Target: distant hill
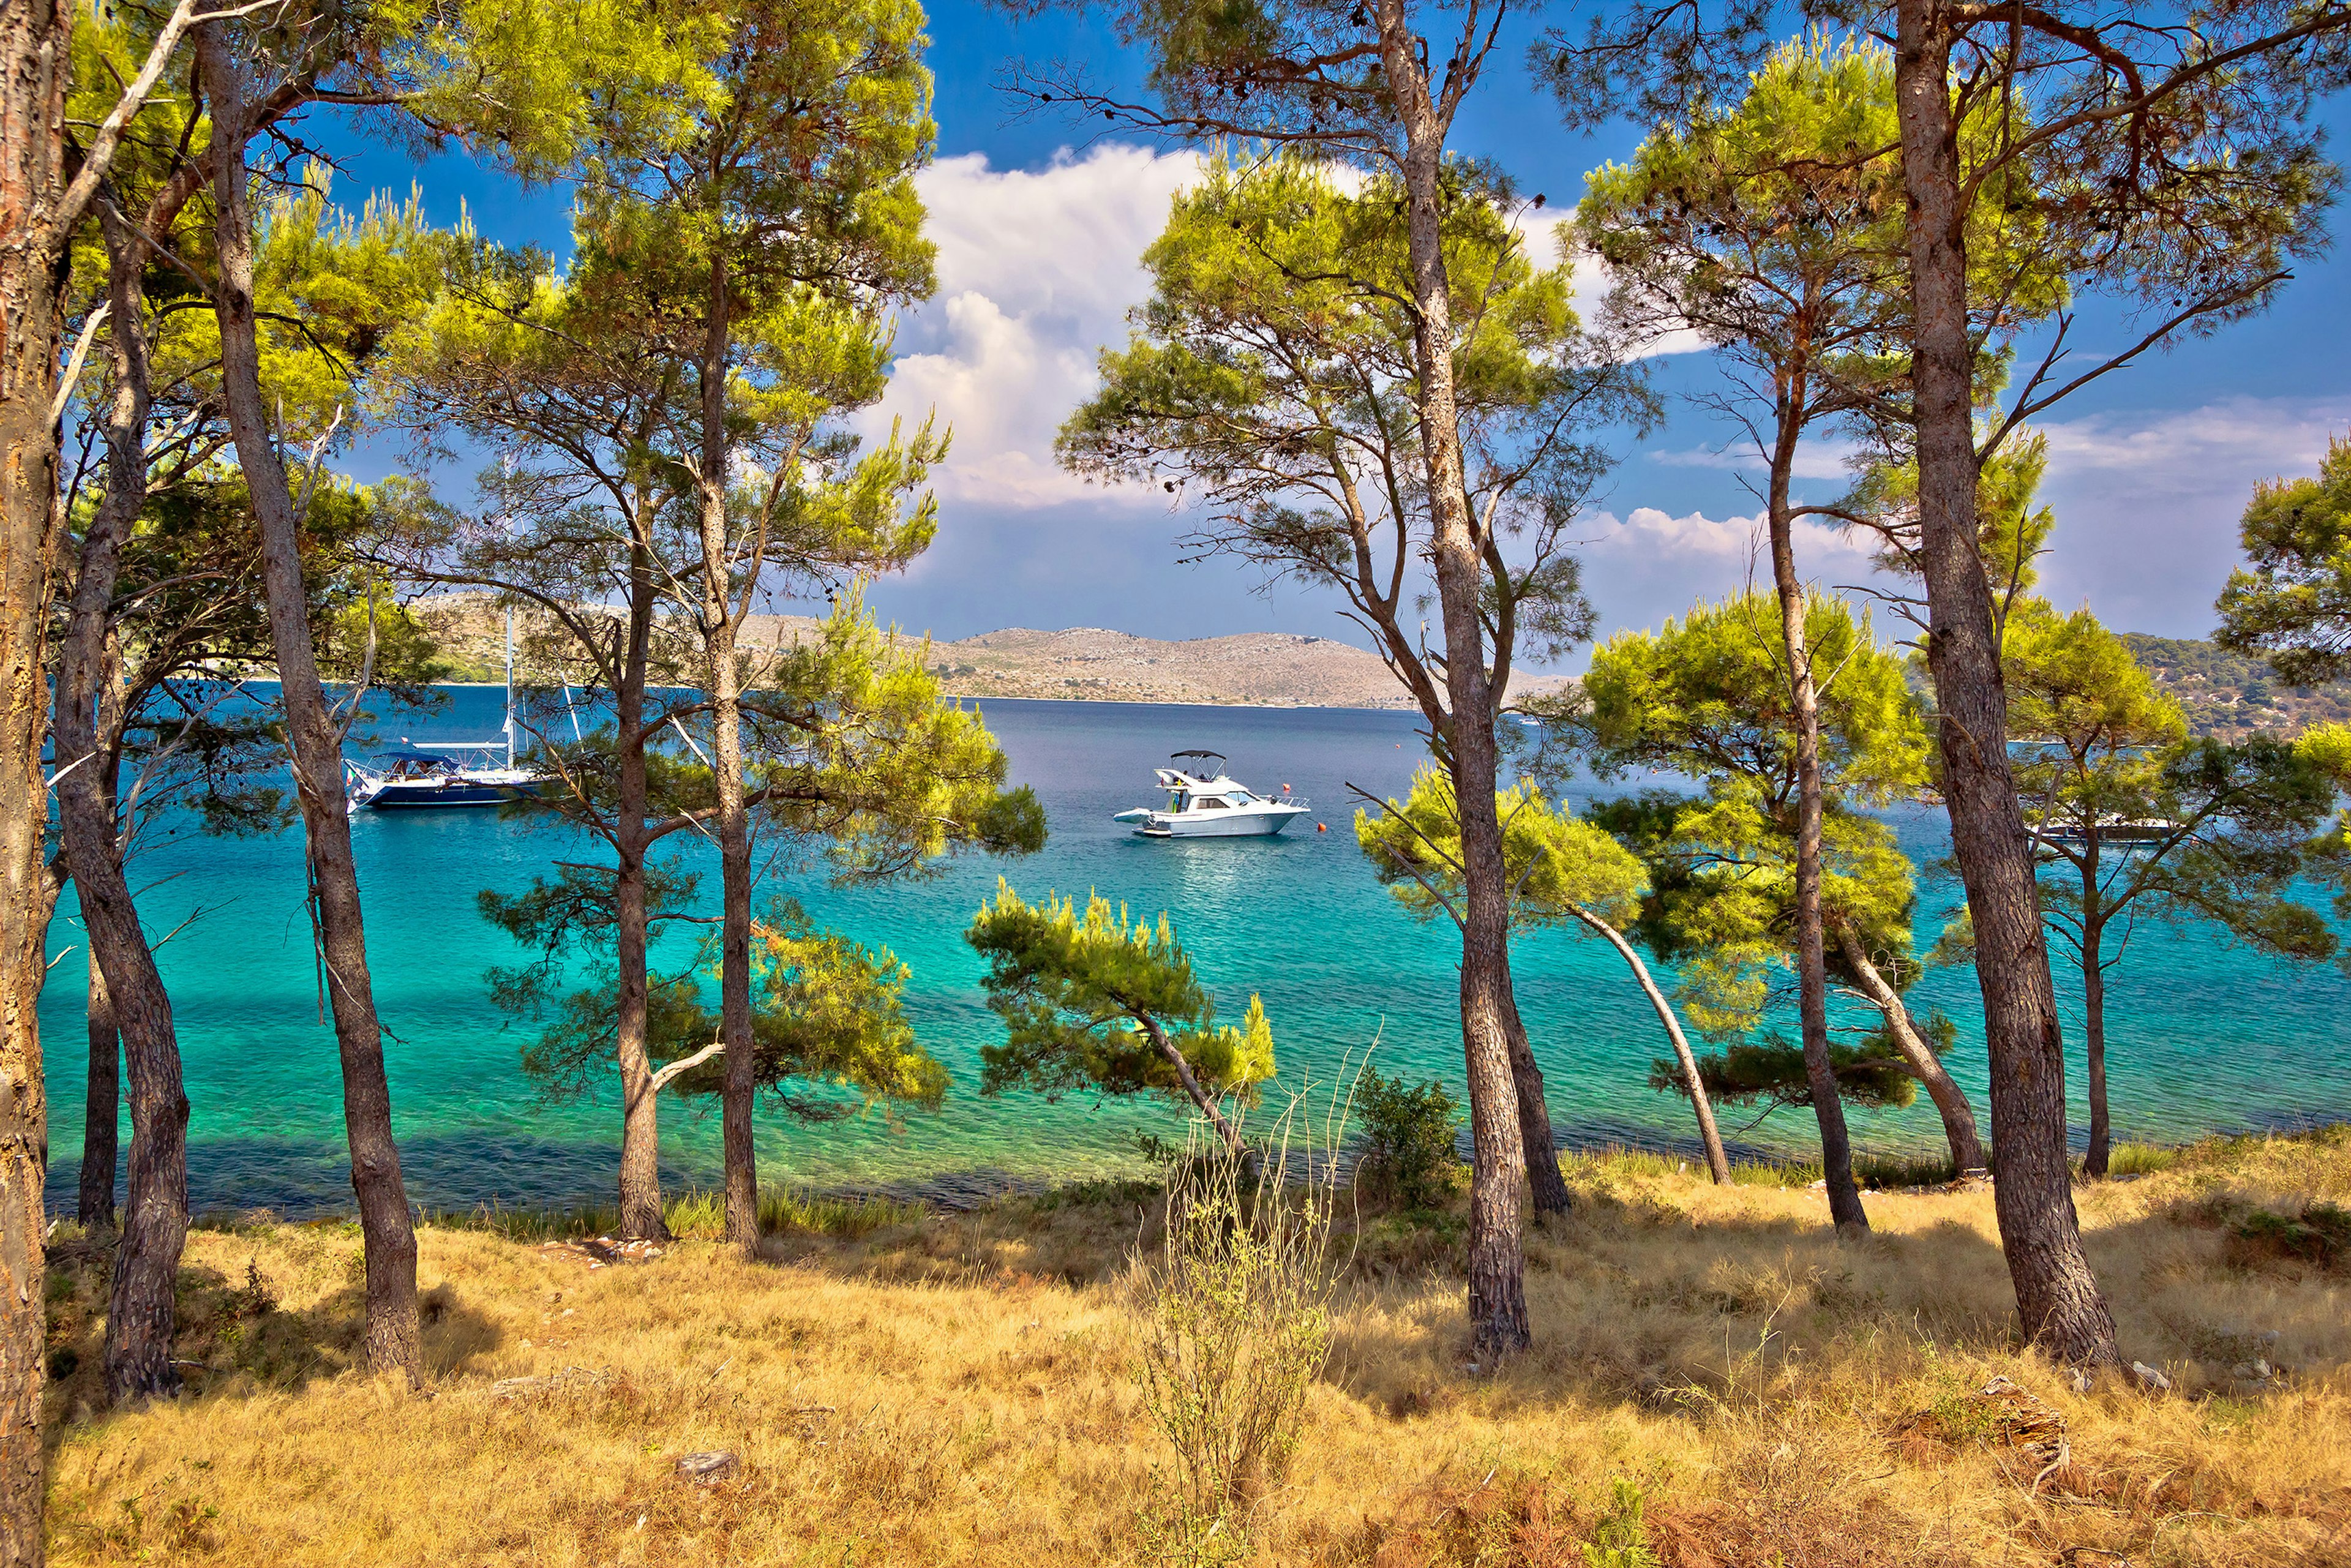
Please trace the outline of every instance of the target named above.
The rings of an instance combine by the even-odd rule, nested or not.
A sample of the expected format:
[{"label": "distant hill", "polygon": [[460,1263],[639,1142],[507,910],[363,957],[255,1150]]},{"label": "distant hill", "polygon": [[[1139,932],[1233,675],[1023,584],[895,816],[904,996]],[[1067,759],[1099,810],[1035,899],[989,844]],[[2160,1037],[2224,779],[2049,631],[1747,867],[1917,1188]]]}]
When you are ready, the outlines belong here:
[{"label": "distant hill", "polygon": [[[1411,699],[1377,654],[1335,639],[1289,633],[1259,632],[1166,642],[1092,627],[1056,632],[1013,628],[933,646],[931,666],[951,690],[962,695],[1121,701],[1396,709],[1412,706]],[[1565,685],[1565,677],[1536,676],[1513,682],[1513,694],[1523,696]]]},{"label": "distant hill", "polygon": [[[1411,706],[1410,699],[1381,660],[1366,649],[1330,638],[1288,633],[1257,632],[1177,641],[1155,640],[1094,627],[1051,632],[1015,628],[930,645],[926,663],[950,693],[965,696],[1280,706],[1320,706],[1395,709]],[[440,643],[457,679],[492,681],[504,676],[504,618],[484,593],[456,593],[423,598],[411,607]],[[773,647],[808,635],[819,623],[804,616],[752,616],[744,629],[749,645]],[[544,615],[517,617],[518,672],[527,679],[543,674],[532,648],[549,629]],[[1513,679],[1513,695],[1526,696],[1570,685],[1566,677],[1539,675]]]},{"label": "distant hill", "polygon": [[2122,638],[2138,662],[2186,708],[2193,732],[2234,741],[2254,733],[2295,734],[2315,723],[2351,720],[2351,682],[2316,688],[2296,688],[2277,681],[2264,661],[2223,650],[2209,641],[2163,638],[2141,633],[2123,633]]}]

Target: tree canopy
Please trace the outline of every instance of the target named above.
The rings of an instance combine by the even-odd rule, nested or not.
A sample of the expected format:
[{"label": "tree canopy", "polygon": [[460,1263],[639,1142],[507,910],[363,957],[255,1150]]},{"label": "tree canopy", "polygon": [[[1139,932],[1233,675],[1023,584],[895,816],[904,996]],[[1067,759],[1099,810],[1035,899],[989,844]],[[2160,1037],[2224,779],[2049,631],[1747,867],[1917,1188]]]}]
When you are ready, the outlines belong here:
[{"label": "tree canopy", "polygon": [[2351,674],[2351,438],[2335,438],[2315,475],[2259,485],[2242,517],[2241,539],[2252,569],[2233,571],[2220,598],[2218,643],[2235,651],[2265,654],[2280,676],[2296,685],[2313,685]]},{"label": "tree canopy", "polygon": [[1095,894],[1081,912],[1074,901],[1049,896],[1041,905],[1027,904],[1008,883],[1000,883],[995,900],[982,906],[966,938],[990,966],[982,984],[1008,1036],[1003,1044],[983,1047],[983,1093],[1022,1087],[1052,1099],[1087,1088],[1112,1097],[1154,1092],[1189,1102],[1233,1149],[1239,1146],[1238,1129],[1223,1103],[1250,1103],[1275,1070],[1273,1037],[1261,1004],[1254,996],[1241,1027],[1217,1025],[1214,1007],[1165,914],[1155,924],[1136,919]]}]

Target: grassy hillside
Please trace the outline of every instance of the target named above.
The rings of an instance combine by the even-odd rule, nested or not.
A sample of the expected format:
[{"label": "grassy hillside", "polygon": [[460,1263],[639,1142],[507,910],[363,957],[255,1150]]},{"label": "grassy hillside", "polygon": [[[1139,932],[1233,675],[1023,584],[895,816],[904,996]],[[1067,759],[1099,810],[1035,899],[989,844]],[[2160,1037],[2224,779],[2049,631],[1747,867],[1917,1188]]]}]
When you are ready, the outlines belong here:
[{"label": "grassy hillside", "polygon": [[[1291,1564],[1823,1568],[1848,1564],[2351,1563],[2350,1138],[2340,1129],[2307,1139],[2232,1141],[2133,1163],[2155,1173],[2079,1190],[2089,1251],[2114,1301],[2126,1354],[2163,1369],[2170,1393],[2112,1375],[2086,1391],[2016,1347],[2017,1327],[1986,1189],[1871,1193],[1872,1239],[1838,1244],[1817,1191],[1761,1185],[1711,1188],[1669,1158],[1587,1158],[1570,1167],[1576,1210],[1529,1238],[1534,1353],[1498,1370],[1469,1365],[1461,1333],[1458,1212],[1365,1215],[1342,1236],[1331,1354],[1311,1386],[1296,1458],[1256,1500],[1250,1545],[1214,1539],[1184,1558],[1154,1552],[1174,1461],[1139,1392],[1139,1295],[1125,1260],[1154,1222],[1149,1188],[1112,1186],[1011,1200],[967,1216],[841,1204],[785,1211],[758,1263],[696,1239],[622,1263],[515,1224],[423,1232],[432,1390],[422,1399],[357,1375],[359,1239],[349,1225],[240,1225],[192,1235],[181,1297],[191,1396],[131,1413],[94,1414],[104,1255],[62,1234],[52,1280],[53,1550],[58,1563],[1083,1564],[1219,1560]],[[718,1449],[740,1468],[709,1486],[681,1478],[679,1458]],[[678,1218],[706,1235],[716,1216],[703,1204]]]}]

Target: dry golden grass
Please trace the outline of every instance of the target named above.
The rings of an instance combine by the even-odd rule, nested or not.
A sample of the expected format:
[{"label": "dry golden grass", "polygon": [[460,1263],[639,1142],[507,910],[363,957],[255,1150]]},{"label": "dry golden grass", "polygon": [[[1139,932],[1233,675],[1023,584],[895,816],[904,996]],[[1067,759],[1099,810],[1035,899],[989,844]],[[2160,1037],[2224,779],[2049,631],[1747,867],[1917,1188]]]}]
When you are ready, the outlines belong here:
[{"label": "dry golden grass", "polygon": [[[1303,1447],[1256,1522],[1254,1561],[1316,1564],[1699,1565],[2351,1563],[2351,1293],[2338,1267],[2245,1243],[2252,1213],[2294,1217],[2351,1195],[2351,1135],[2207,1145],[2142,1178],[2079,1189],[2091,1251],[2118,1315],[2126,1355],[2163,1366],[2177,1391],[2152,1395],[2114,1377],[2080,1395],[2060,1371],[2020,1352],[1987,1192],[1871,1193],[1873,1239],[1837,1244],[1818,1193],[1756,1186],[1713,1189],[1656,1160],[1595,1160],[1573,1167],[1577,1212],[1529,1239],[1536,1351],[1498,1372],[1467,1365],[1449,1236],[1458,1218],[1374,1217],[1338,1244],[1348,1263],[1330,1365],[1310,1397]],[[64,1246],[52,1285],[53,1396],[52,1548],[60,1563],[1082,1563],[1137,1562],[1167,1457],[1136,1396],[1123,1260],[1150,1218],[1139,1189],[1101,1187],[837,1237],[786,1232],[756,1265],[693,1239],[644,1264],[604,1268],[486,1229],[427,1228],[422,1238],[433,1392],[421,1400],[354,1373],[358,1236],[338,1224],[200,1230],[191,1237],[181,1299],[192,1395],[136,1411],[95,1414],[101,1259]],[[2045,1476],[1973,1392],[2004,1375],[2063,1414],[2071,1462]],[[1586,1553],[1607,1515],[1625,1540],[1621,1479],[1639,1488],[1648,1557]],[[741,1473],[707,1489],[676,1479],[678,1456],[713,1448],[740,1455]]]}]

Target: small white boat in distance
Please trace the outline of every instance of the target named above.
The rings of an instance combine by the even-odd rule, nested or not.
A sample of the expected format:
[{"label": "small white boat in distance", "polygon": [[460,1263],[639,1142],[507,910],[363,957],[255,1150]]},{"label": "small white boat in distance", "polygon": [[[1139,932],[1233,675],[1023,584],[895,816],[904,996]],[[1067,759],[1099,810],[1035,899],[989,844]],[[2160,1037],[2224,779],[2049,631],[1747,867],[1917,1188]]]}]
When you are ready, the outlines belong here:
[{"label": "small white boat in distance", "polygon": [[1160,838],[1228,836],[1270,836],[1280,832],[1292,819],[1310,814],[1307,803],[1290,797],[1287,784],[1279,798],[1263,797],[1236,782],[1224,770],[1225,757],[1210,751],[1196,750],[1174,753],[1170,766],[1155,769],[1157,784],[1170,795],[1165,809],[1137,808],[1115,814],[1113,821],[1134,824],[1138,835]]}]

